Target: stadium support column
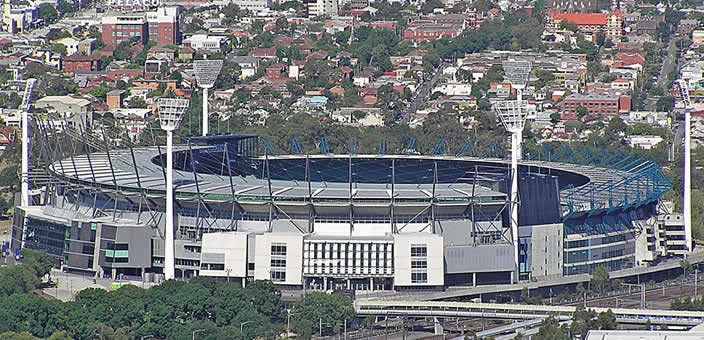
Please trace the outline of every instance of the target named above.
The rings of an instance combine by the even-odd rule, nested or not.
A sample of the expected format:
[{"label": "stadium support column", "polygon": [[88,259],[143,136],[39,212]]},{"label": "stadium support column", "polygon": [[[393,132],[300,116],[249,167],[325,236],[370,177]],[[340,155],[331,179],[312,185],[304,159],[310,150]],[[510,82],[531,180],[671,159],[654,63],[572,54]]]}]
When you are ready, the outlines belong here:
[{"label": "stadium support column", "polygon": [[520,268],[519,259],[518,247],[519,241],[519,230],[518,219],[519,205],[518,180],[519,176],[518,167],[518,161],[521,148],[522,135],[522,131],[512,132],[511,139],[512,143],[511,162],[511,207],[510,211],[511,215],[511,229],[514,252],[514,261],[516,268],[514,274],[516,277],[511,281],[518,282],[519,266]]},{"label": "stadium support column", "polygon": [[21,112],[21,125],[22,131],[21,141],[22,145],[21,156],[22,157],[21,164],[21,206],[27,206],[31,204],[29,189],[29,112],[31,99],[34,87],[37,79],[31,78],[26,81],[24,94],[20,108]]},{"label": "stadium support column", "polygon": [[693,247],[691,213],[691,153],[691,117],[690,115],[691,103],[687,81],[679,79],[674,82],[677,86],[684,108],[684,137],[683,192],[683,211],[685,238],[685,243],[688,251],[692,251]]},{"label": "stadium support column", "polygon": [[165,249],[164,272],[166,280],[173,279],[175,278],[175,265],[174,242],[174,222],[173,199],[173,131],[167,131],[167,144],[166,177],[166,217],[165,240]]},{"label": "stadium support column", "polygon": [[164,263],[164,273],[166,281],[175,278],[174,230],[174,218],[173,203],[174,199],[173,192],[173,133],[178,127],[189,104],[189,100],[185,99],[167,98],[159,98],[157,104],[161,128],[166,131],[167,135],[166,179],[165,188],[166,195],[165,222],[165,240]]},{"label": "stadium support column", "polygon": [[209,125],[208,104],[208,89],[207,87],[203,87],[202,108],[202,136],[206,136],[208,135]]},{"label": "stadium support column", "polygon": [[512,281],[517,282],[519,278],[519,257],[518,251],[519,235],[518,231],[519,227],[518,220],[519,199],[518,182],[519,174],[518,163],[523,130],[526,116],[525,102],[521,101],[500,101],[495,103],[493,108],[499,116],[505,128],[511,135],[511,165],[510,176],[511,180],[510,199],[510,214],[511,240],[514,252],[514,261],[515,267],[512,276]]},{"label": "stadium support column", "polygon": [[684,162],[683,167],[684,167],[683,180],[683,215],[685,227],[685,240],[688,251],[693,251],[692,227],[691,212],[691,154],[692,150],[691,143],[691,113],[686,111],[685,114]]},{"label": "stadium support column", "polygon": [[28,113],[26,110],[22,110],[21,116],[22,122],[22,135],[21,140],[22,144],[21,177],[21,206],[28,206],[30,202],[29,195],[29,135]]}]

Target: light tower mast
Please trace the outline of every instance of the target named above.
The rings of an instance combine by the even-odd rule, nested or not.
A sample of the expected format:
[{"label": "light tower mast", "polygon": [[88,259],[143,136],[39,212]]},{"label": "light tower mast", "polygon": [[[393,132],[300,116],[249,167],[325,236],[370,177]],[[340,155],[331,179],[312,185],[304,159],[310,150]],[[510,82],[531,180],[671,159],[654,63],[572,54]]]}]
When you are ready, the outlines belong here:
[{"label": "light tower mast", "polygon": [[675,80],[684,108],[684,151],[683,174],[683,216],[685,227],[685,242],[688,250],[693,251],[692,225],[691,216],[691,154],[692,150],[691,145],[691,116],[689,111],[691,107],[691,103],[689,95],[687,82],[681,79]]},{"label": "light tower mast", "polygon": [[223,60],[196,60],[194,63],[194,70],[198,87],[202,88],[203,92],[202,102],[202,136],[207,136],[209,127],[208,100],[208,89],[213,87],[219,73],[223,65]]},{"label": "light tower mast", "polygon": [[178,127],[189,104],[189,100],[185,99],[171,98],[159,98],[157,104],[161,129],[166,130],[167,136],[166,182],[166,200],[165,239],[164,268],[165,280],[175,279],[174,231],[173,190],[173,133]]},{"label": "light tower mast", "polygon": [[510,211],[512,241],[514,250],[514,269],[512,281],[517,283],[519,272],[519,258],[518,245],[519,241],[518,222],[519,201],[518,180],[518,161],[521,157],[521,152],[522,132],[524,128],[527,114],[526,103],[522,99],[522,91],[526,86],[532,65],[530,61],[505,61],[503,65],[506,78],[510,81],[512,86],[517,89],[517,100],[498,101],[493,108],[501,120],[505,128],[511,135],[511,185],[510,198],[511,200]]},{"label": "light tower mast", "polygon": [[26,81],[25,90],[20,108],[21,110],[22,135],[21,139],[22,145],[21,176],[21,206],[27,206],[31,205],[29,189],[29,114],[31,99],[34,87],[36,83],[36,79],[32,78]]}]

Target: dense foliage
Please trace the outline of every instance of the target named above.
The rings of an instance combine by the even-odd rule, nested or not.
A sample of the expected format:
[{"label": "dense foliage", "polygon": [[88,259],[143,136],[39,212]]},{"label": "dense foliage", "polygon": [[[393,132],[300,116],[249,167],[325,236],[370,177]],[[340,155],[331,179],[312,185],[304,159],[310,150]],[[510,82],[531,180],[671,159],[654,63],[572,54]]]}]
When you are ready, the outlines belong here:
[{"label": "dense foliage", "polygon": [[[0,339],[32,339],[36,337],[54,339],[130,339],[151,336],[170,339],[191,339],[194,330],[198,330],[198,339],[251,339],[261,337],[270,338],[281,333],[285,329],[286,315],[280,292],[271,281],[253,281],[243,288],[237,283],[217,282],[213,278],[197,277],[187,282],[171,280],[148,289],[128,285],[112,292],[101,289],[91,288],[81,291],[72,302],[63,303],[33,292],[47,284],[42,280],[50,271],[53,263],[51,258],[43,252],[23,249],[22,264],[0,270]],[[309,324],[306,320],[318,320],[331,325],[341,325],[352,320],[355,316],[351,301],[343,295],[330,295],[321,292],[308,294],[294,306],[294,326],[308,337],[318,330],[317,323]]]},{"label": "dense foliage", "polygon": [[[338,333],[344,326],[345,321],[349,324],[355,317],[355,311],[348,297],[339,293],[335,294],[329,294],[321,292],[313,292],[306,295],[296,303],[292,311],[291,321],[292,329],[299,334],[307,335],[312,334],[314,330],[319,331],[322,324],[327,329],[332,327],[332,333]],[[326,334],[325,330],[322,331]]]},{"label": "dense foliage", "polygon": [[[79,293],[74,302],[64,303],[25,293],[27,289],[16,290],[15,294],[0,296],[0,317],[5,321],[0,324],[0,331],[28,332],[39,337],[47,337],[58,331],[66,331],[75,339],[111,338],[118,334],[137,337],[151,335],[172,339],[190,339],[192,330],[205,329],[198,337],[202,339],[237,339],[271,335],[281,330],[280,317],[283,306],[279,292],[271,282],[254,282],[245,289],[234,283],[219,283],[207,278],[197,278],[189,282],[169,281],[149,289],[144,289],[133,286],[125,286],[114,292],[90,288]],[[246,321],[253,321],[246,325],[240,334],[240,324]],[[0,274],[0,280],[4,282],[10,279],[4,274]],[[27,264],[13,268],[23,269]],[[30,285],[35,281],[29,280]]]},{"label": "dense foliage", "polygon": [[589,330],[609,330],[616,329],[616,318],[614,313],[610,310],[598,314],[592,310],[586,310],[579,306],[573,316],[572,323],[568,325],[567,323],[562,323],[551,317],[544,320],[541,325],[535,338],[543,340],[562,340],[585,339],[586,335]]}]

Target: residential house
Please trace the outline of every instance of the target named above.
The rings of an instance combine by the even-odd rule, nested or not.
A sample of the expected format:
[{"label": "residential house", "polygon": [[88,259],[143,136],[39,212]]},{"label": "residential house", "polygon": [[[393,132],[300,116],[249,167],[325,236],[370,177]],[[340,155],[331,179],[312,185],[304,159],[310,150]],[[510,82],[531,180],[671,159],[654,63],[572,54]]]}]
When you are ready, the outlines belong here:
[{"label": "residential house", "polygon": [[273,47],[268,48],[260,47],[253,50],[253,51],[249,53],[249,56],[255,57],[263,59],[272,59],[277,57],[276,53],[276,49],[277,48]]},{"label": "residential house", "polygon": [[109,91],[106,95],[106,103],[108,107],[109,110],[117,109],[122,108],[123,104],[124,97],[125,91],[121,90],[111,90],[113,91]]},{"label": "residential house", "polygon": [[54,41],[53,44],[60,44],[65,46],[66,47],[67,55],[71,55],[79,53],[78,52],[78,48],[80,41],[72,37],[68,37],[60,39]]},{"label": "residential house", "polygon": [[221,51],[225,45],[227,41],[225,37],[221,36],[215,36],[204,34],[195,34],[183,40],[183,44],[188,47],[190,47],[198,51],[202,51],[215,52]]},{"label": "residential house", "polygon": [[65,72],[90,71],[98,71],[100,68],[100,57],[91,55],[89,56],[76,55],[72,55],[63,59],[62,63],[63,71]]},{"label": "residential house", "polygon": [[365,87],[370,84],[372,80],[373,74],[371,71],[366,70],[361,72],[360,72],[353,75],[353,82],[356,86],[361,87]]},{"label": "residential house", "polygon": [[37,108],[43,108],[49,111],[58,113],[61,117],[60,119],[66,119],[71,125],[76,126],[81,125],[85,127],[89,127],[92,126],[93,117],[90,108],[90,101],[83,98],[67,96],[46,96],[37,100],[34,105]]},{"label": "residential house", "polygon": [[252,77],[256,74],[259,64],[259,58],[252,56],[236,56],[232,58],[233,62],[239,65],[241,73],[241,78],[244,79]]}]

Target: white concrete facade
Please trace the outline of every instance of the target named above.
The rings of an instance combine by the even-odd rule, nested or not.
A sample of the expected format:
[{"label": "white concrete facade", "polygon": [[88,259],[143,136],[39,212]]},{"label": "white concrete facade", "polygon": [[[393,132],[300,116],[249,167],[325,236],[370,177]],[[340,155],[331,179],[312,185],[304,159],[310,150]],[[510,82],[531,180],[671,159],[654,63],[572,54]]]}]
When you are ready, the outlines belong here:
[{"label": "white concrete facade", "polygon": [[275,284],[292,285],[298,286],[302,284],[303,238],[303,234],[287,233],[268,233],[256,236],[255,247],[255,261],[254,280],[272,280]]},{"label": "white concrete facade", "polygon": [[[248,232],[219,232],[203,234],[202,242],[201,261],[201,268],[200,275],[206,276],[223,277],[230,277],[247,278],[247,245]],[[219,269],[219,265],[222,265],[222,269]]]},{"label": "white concrete facade", "polygon": [[444,286],[444,262],[443,258],[444,244],[443,237],[436,234],[422,233],[410,233],[408,234],[398,234],[394,235],[394,260],[395,264],[394,281],[395,286],[417,287]]}]

